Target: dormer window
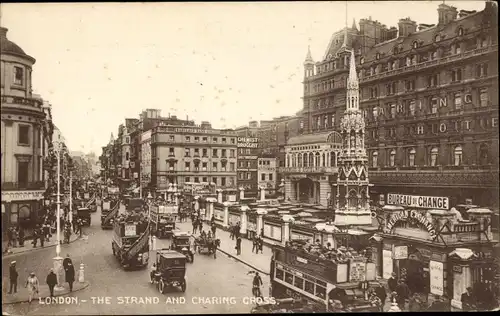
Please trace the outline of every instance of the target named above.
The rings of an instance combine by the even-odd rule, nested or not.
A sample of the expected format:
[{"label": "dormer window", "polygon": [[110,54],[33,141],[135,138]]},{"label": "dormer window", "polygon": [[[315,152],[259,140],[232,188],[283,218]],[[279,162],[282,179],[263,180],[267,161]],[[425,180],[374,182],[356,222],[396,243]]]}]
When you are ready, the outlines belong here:
[{"label": "dormer window", "polygon": [[377,60],[380,59],[380,53],[378,53],[377,52],[376,57]]},{"label": "dormer window", "polygon": [[364,57],[361,57],[360,60],[360,64],[363,64],[364,62]]},{"label": "dormer window", "polygon": [[414,49],[418,48],[418,42],[416,41],[414,41],[412,45],[412,46]]},{"label": "dormer window", "polygon": [[464,32],[463,28],[461,26],[458,30],[457,34],[459,35],[457,36],[463,36]]},{"label": "dormer window", "polygon": [[437,34],[434,38],[435,43],[436,42],[438,42],[442,39],[441,38],[439,34]]},{"label": "dormer window", "polygon": [[393,54],[396,55],[400,52],[399,51],[398,47],[394,47],[393,50]]},{"label": "dormer window", "polygon": [[478,38],[478,48],[482,48],[487,46],[487,39],[484,37],[480,37],[482,38]]},{"label": "dormer window", "polygon": [[455,54],[459,54],[461,53],[461,49],[460,44],[454,44],[452,48],[453,53]]}]

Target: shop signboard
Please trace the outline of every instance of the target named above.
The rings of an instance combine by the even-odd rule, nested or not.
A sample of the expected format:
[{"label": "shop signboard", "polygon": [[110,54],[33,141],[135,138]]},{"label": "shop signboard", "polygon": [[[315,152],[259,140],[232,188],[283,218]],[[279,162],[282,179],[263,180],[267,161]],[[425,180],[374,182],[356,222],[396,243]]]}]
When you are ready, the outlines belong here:
[{"label": "shop signboard", "polygon": [[390,193],[387,196],[387,201],[386,201],[388,205],[397,205],[407,207],[421,208],[430,209],[438,209],[449,210],[449,197],[424,196],[410,195]]},{"label": "shop signboard", "polygon": [[342,283],[347,282],[347,280],[348,274],[347,276],[348,265],[346,264],[338,264],[337,267],[337,283]]},{"label": "shop signboard", "polygon": [[376,264],[372,262],[370,262],[366,264],[366,279],[367,281],[371,281],[376,280]]},{"label": "shop signboard", "polygon": [[125,237],[134,236],[136,235],[136,225],[134,224],[130,225],[125,225],[125,231],[124,233]]},{"label": "shop signboard", "polygon": [[395,246],[393,252],[393,259],[398,260],[407,259],[408,257],[408,246]]},{"label": "shop signboard", "polygon": [[214,209],[214,216],[216,220],[223,221],[224,219],[224,211],[222,210]]},{"label": "shop signboard", "polygon": [[384,233],[390,234],[397,223],[402,222],[411,222],[416,223],[425,228],[429,234],[430,238],[433,239],[435,238],[437,234],[434,225],[427,219],[426,215],[416,210],[410,209],[394,213],[389,219],[386,224],[384,228]]},{"label": "shop signboard", "polygon": [[227,201],[230,202],[236,202],[236,195],[232,194],[231,195],[227,195]]},{"label": "shop signboard", "polygon": [[383,278],[385,279],[389,279],[391,276],[393,272],[393,266],[392,251],[384,249],[382,254],[383,264]]},{"label": "shop signboard", "polygon": [[444,292],[444,274],[443,263],[435,261],[430,261],[429,263],[430,275],[430,292],[433,294],[442,296]]},{"label": "shop signboard", "polygon": [[258,148],[258,142],[259,142],[258,138],[254,138],[238,137],[237,141],[238,141],[237,147],[240,148]]},{"label": "shop signboard", "polygon": [[366,264],[363,260],[355,259],[351,259],[350,265],[349,282],[358,282],[365,281],[366,277]]},{"label": "shop signboard", "polygon": [[229,217],[229,223],[233,225],[236,225],[236,223],[240,222],[240,216],[235,214],[231,214],[230,212]]}]

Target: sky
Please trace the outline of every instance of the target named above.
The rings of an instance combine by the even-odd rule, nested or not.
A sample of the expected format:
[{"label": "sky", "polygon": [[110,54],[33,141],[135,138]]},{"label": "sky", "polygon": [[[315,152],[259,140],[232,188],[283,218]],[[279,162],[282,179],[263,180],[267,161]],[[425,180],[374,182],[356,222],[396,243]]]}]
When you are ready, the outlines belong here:
[{"label": "sky", "polygon": [[[333,33],[344,27],[346,18],[346,1],[330,2],[322,2],[144,3],[49,3],[1,4],[0,24],[9,29],[7,37],[36,59],[33,71],[33,90],[52,105],[54,122],[64,136],[70,150],[101,153],[101,146],[108,144],[111,132],[117,135],[118,127],[127,118],[136,118],[146,108],[161,108],[163,116],[174,115],[195,120],[199,124],[202,120],[211,122],[214,128],[232,128],[248,124],[249,120],[263,120],[284,115],[293,115],[302,108],[302,94],[303,64],[309,45],[315,62],[322,58]],[[410,17],[418,23],[437,24],[437,6],[443,1],[348,1],[347,6],[347,20],[350,27],[354,18],[358,26],[359,19],[370,17],[388,26],[396,26],[399,18]],[[445,1],[461,10],[484,10],[484,1]]]}]

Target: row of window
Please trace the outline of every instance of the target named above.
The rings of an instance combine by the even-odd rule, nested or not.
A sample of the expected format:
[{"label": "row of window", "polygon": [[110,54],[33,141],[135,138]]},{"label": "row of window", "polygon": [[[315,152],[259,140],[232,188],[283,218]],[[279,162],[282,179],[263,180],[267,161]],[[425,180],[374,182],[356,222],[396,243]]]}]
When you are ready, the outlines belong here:
[{"label": "row of window", "polygon": [[264,166],[269,166],[271,165],[271,161],[269,160],[260,160],[259,159],[258,164]]},{"label": "row of window", "polygon": [[[438,50],[436,49],[419,54],[414,54],[400,59],[392,60],[387,62],[372,66],[366,69],[361,69],[360,75],[370,76],[380,73],[400,68],[406,66],[416,65],[416,64],[438,59],[440,57],[446,57],[450,55],[455,55],[460,54],[464,51],[468,51],[480,48],[487,47],[488,41],[486,37],[479,37],[474,39],[468,40],[461,43],[455,43],[443,49],[441,56],[438,56]],[[394,55],[400,53],[400,49],[397,45],[393,50]],[[364,57],[360,57],[360,63],[361,65],[365,63]],[[414,48],[418,48],[418,42],[413,42]],[[376,54],[377,60],[383,56]]]},{"label": "row of window", "polygon": [[[193,169],[191,170],[191,162],[185,162],[185,171],[208,171],[208,163],[206,162],[202,162],[200,168],[200,162],[196,161],[194,162],[193,163]],[[227,170],[227,162],[221,162],[220,165],[220,170],[219,167],[219,163],[217,162],[213,162],[210,171],[219,171],[226,172]],[[168,162],[168,167],[170,171],[174,171],[176,162]],[[236,163],[232,162],[229,165],[229,171],[235,171],[235,164]]]},{"label": "row of window", "polygon": [[[439,159],[440,149],[437,147],[430,147],[427,151],[427,159],[428,165],[433,167],[439,165]],[[463,163],[463,150],[461,145],[457,145],[453,147],[451,155],[452,161],[453,166],[461,166]],[[485,165],[491,163],[489,149],[486,144],[481,144],[479,148],[479,157],[478,161],[480,165]],[[405,150],[406,155],[404,164],[411,167],[416,165],[415,158],[416,160],[417,148],[409,148]],[[388,149],[387,162],[388,167],[396,167],[396,149]],[[373,151],[371,154],[371,167],[378,167],[379,162],[378,159],[378,151]]]},{"label": "row of window", "polygon": [[252,180],[253,176],[252,178],[252,173],[250,172],[238,172],[238,179],[241,180]]},{"label": "row of window", "polygon": [[[475,72],[476,78],[480,78],[488,76],[488,63],[482,63],[475,66]],[[461,68],[449,70],[450,80],[451,78],[451,83],[461,82],[463,78],[462,75],[463,72]],[[439,76],[438,74],[434,74],[426,76],[426,88],[435,87],[440,85]],[[399,86],[397,81],[396,81],[385,84],[385,95],[389,96],[398,93],[398,88]],[[415,91],[416,87],[416,79],[411,79],[409,80],[404,80],[404,92],[408,92]],[[379,95],[378,87],[368,87],[368,92],[369,98],[377,98]]]},{"label": "row of window", "polygon": [[253,151],[252,152],[252,148],[238,148],[238,154],[241,155],[251,155]]},{"label": "row of window", "polygon": [[313,129],[322,129],[322,128],[326,129],[330,127],[334,127],[335,125],[335,114],[326,114],[322,115],[314,116],[313,119],[315,122],[314,126],[313,124]]},{"label": "row of window", "polygon": [[262,173],[261,176],[261,181],[267,181],[265,180],[273,181],[273,177],[274,177],[273,173],[265,174],[267,173]]},{"label": "row of window", "polygon": [[[204,143],[208,143],[210,137],[212,143],[219,143],[219,138],[217,137],[211,137],[205,136],[201,137],[197,136],[184,136],[184,140],[185,142],[189,142],[200,143],[200,142]],[[220,143],[223,144],[236,144],[236,139],[232,137],[231,138],[221,137],[220,139]],[[174,142],[175,140],[175,135],[169,135],[169,141]]]},{"label": "row of window", "polygon": [[[208,158],[208,149],[204,148],[202,148],[201,154],[201,158],[202,157]],[[219,149],[212,149],[212,158],[219,158],[218,153],[219,153]],[[193,148],[185,148],[184,155],[186,157],[191,157],[191,149]],[[225,149],[221,149],[221,154],[220,158],[228,158],[227,153],[228,151]],[[200,155],[200,148],[194,148],[194,153],[193,157],[199,157]],[[235,149],[231,149],[230,151],[229,149],[229,158],[236,158],[235,153]],[[170,147],[169,150],[169,156],[175,156],[175,153],[174,148]]]},{"label": "row of window", "polygon": [[304,291],[319,298],[324,300],[326,297],[326,282],[317,279],[306,274],[300,273],[302,277],[276,267],[275,272],[275,278],[279,280],[283,281],[289,284],[291,288],[297,290]]},{"label": "row of window", "polygon": [[[211,183],[212,181],[215,185],[226,186],[231,186],[235,185],[235,181],[234,177],[211,177]],[[208,181],[209,177],[193,177],[193,182],[196,183],[208,183]],[[191,182],[191,177],[185,177],[184,182],[185,180],[185,183]],[[201,178],[201,182],[200,181]]]}]

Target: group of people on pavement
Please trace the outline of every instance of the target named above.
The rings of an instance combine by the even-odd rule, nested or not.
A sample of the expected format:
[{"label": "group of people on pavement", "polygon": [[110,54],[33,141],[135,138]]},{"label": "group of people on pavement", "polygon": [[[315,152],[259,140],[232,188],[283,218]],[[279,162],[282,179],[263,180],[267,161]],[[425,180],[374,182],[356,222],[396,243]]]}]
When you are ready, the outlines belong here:
[{"label": "group of people on pavement", "polygon": [[24,242],[25,234],[24,229],[19,226],[15,227],[9,227],[7,230],[7,236],[8,242],[7,247],[17,247],[19,244],[19,248],[24,246]]},{"label": "group of people on pavement", "polygon": [[[35,299],[38,294],[39,296],[40,288],[40,283],[35,273],[36,272],[31,272],[26,280],[25,287],[28,291],[28,303]],[[62,267],[63,267],[65,274],[65,279],[69,286],[70,293],[73,289],[73,284],[75,280],[75,270],[71,259],[68,253],[67,256],[63,261]],[[17,293],[17,286],[19,274],[16,265],[17,261],[11,261],[9,268],[9,277],[10,285],[8,293],[9,294]],[[54,297],[54,289],[58,282],[57,276],[52,268],[51,268],[46,278],[46,283],[48,286],[50,294],[50,297]]]}]

